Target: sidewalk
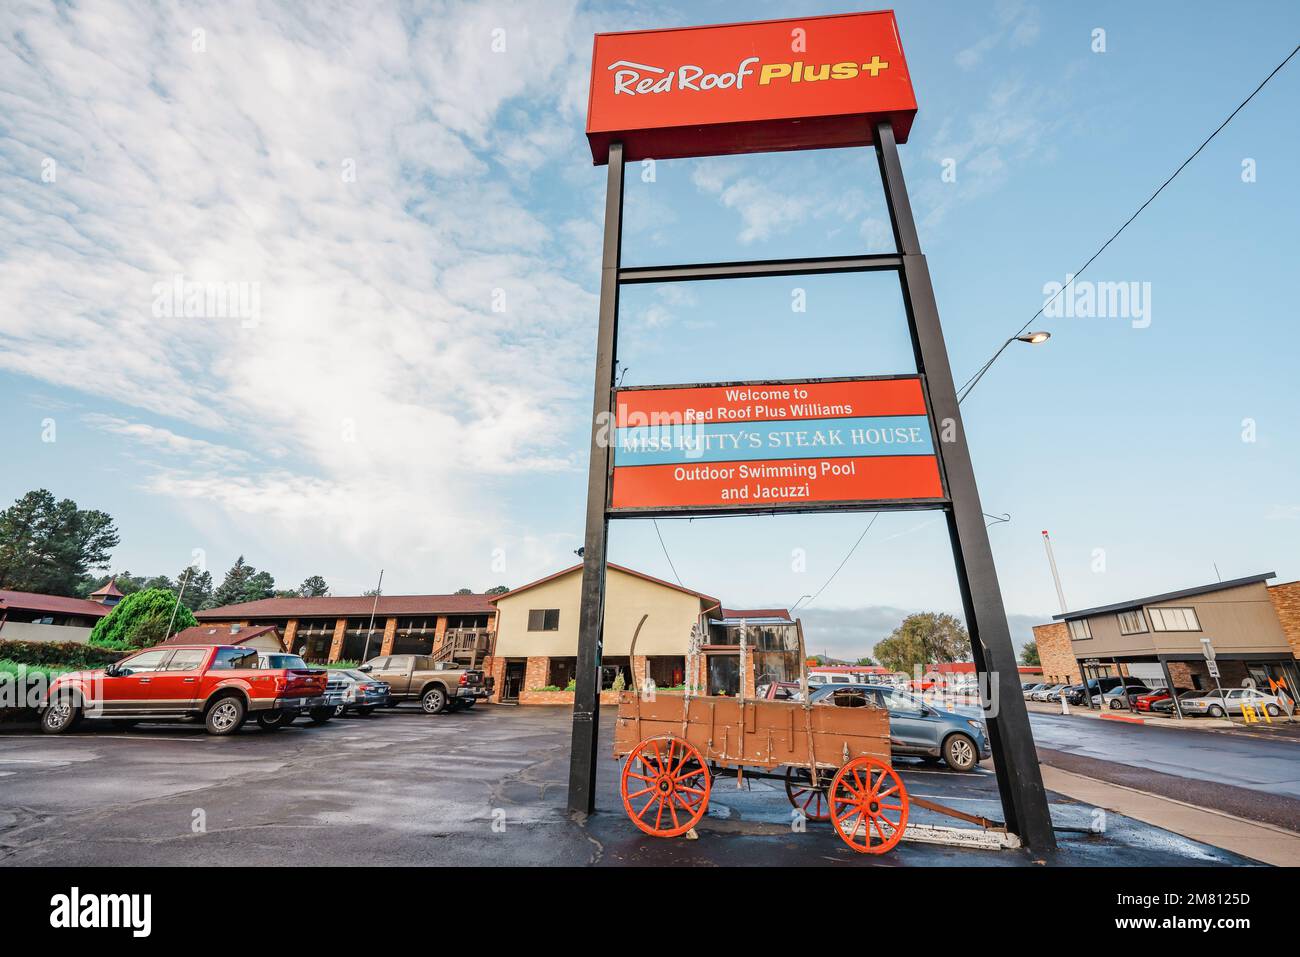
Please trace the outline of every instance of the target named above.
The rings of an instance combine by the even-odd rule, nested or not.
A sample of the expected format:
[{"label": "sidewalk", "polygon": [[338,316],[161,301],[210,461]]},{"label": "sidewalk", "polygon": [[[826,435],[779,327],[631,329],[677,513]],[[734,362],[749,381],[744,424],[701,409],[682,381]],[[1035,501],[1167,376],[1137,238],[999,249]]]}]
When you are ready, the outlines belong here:
[{"label": "sidewalk", "polygon": [[1300,866],[1300,834],[1264,823],[1250,821],[1222,812],[1195,806],[1184,802],[1088,777],[1043,764],[1041,768],[1044,785],[1047,789],[1092,806],[1102,808],[1241,855],[1263,863],[1279,866]]}]

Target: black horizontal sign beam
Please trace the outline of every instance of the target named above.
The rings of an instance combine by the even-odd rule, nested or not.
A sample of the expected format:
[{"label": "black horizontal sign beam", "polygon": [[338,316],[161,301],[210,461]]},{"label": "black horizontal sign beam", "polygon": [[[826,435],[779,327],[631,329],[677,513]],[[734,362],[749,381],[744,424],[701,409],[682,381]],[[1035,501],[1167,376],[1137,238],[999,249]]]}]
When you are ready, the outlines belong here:
[{"label": "black horizontal sign beam", "polygon": [[823,257],[799,259],[768,260],[644,267],[624,267],[619,270],[618,281],[623,284],[711,280],[745,278],[900,270],[902,266],[902,258],[895,254]]}]

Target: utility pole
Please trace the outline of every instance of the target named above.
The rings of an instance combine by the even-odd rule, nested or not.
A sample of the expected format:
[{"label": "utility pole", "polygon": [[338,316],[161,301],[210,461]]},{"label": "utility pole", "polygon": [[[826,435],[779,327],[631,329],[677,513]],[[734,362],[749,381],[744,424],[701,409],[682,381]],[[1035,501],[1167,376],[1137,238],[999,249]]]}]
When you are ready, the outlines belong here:
[{"label": "utility pole", "polygon": [[1053,578],[1062,615],[1067,613],[1068,609],[1057,565],[1055,561],[1053,550],[1048,530],[1043,530],[1042,535],[1048,561]]},{"label": "utility pole", "polygon": [[369,627],[363,653],[363,662],[369,658],[369,648],[373,634],[373,630],[374,622],[377,610],[377,606],[382,588],[383,569],[381,568],[372,606],[372,613],[370,617]]},{"label": "utility pole", "polygon": [[169,621],[165,638],[170,638],[172,633],[172,629],[183,594],[189,580],[192,576],[193,566],[187,566],[186,574],[181,584]]}]

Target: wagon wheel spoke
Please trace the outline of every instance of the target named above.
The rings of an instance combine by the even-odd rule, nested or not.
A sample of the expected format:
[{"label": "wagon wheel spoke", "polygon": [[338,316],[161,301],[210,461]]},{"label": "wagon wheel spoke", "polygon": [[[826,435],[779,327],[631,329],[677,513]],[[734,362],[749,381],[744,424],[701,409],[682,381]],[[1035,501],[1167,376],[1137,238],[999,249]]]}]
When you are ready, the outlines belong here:
[{"label": "wagon wheel spoke", "polygon": [[653,787],[647,787],[643,789],[626,795],[629,799],[633,799],[655,790]]},{"label": "wagon wheel spoke", "polygon": [[895,785],[886,791],[878,793],[875,795],[878,800],[882,800],[899,792],[899,785]]},{"label": "wagon wheel spoke", "polygon": [[636,778],[643,781],[651,782],[655,780],[653,776],[651,776],[630,771],[627,772],[629,777]]},{"label": "wagon wheel spoke", "polygon": [[701,789],[685,785],[678,785],[676,790],[679,792],[687,792],[698,795],[703,796],[705,792]]},{"label": "wagon wheel spoke", "polygon": [[656,794],[650,798],[642,809],[636,816],[643,819],[650,806],[656,803],[658,799],[658,795]]}]

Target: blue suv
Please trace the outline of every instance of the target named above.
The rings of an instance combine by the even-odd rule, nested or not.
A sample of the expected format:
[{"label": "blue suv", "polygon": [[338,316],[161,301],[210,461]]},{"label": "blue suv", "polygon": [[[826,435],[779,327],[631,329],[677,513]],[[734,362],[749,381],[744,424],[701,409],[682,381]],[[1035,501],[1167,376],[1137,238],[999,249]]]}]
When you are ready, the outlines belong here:
[{"label": "blue suv", "polygon": [[954,771],[964,772],[971,771],[979,761],[991,756],[986,727],[981,720],[936,708],[908,694],[886,686],[859,684],[823,685],[809,694],[810,703],[842,707],[861,707],[869,704],[889,710],[891,750],[895,756],[907,755],[933,759],[940,758]]}]

